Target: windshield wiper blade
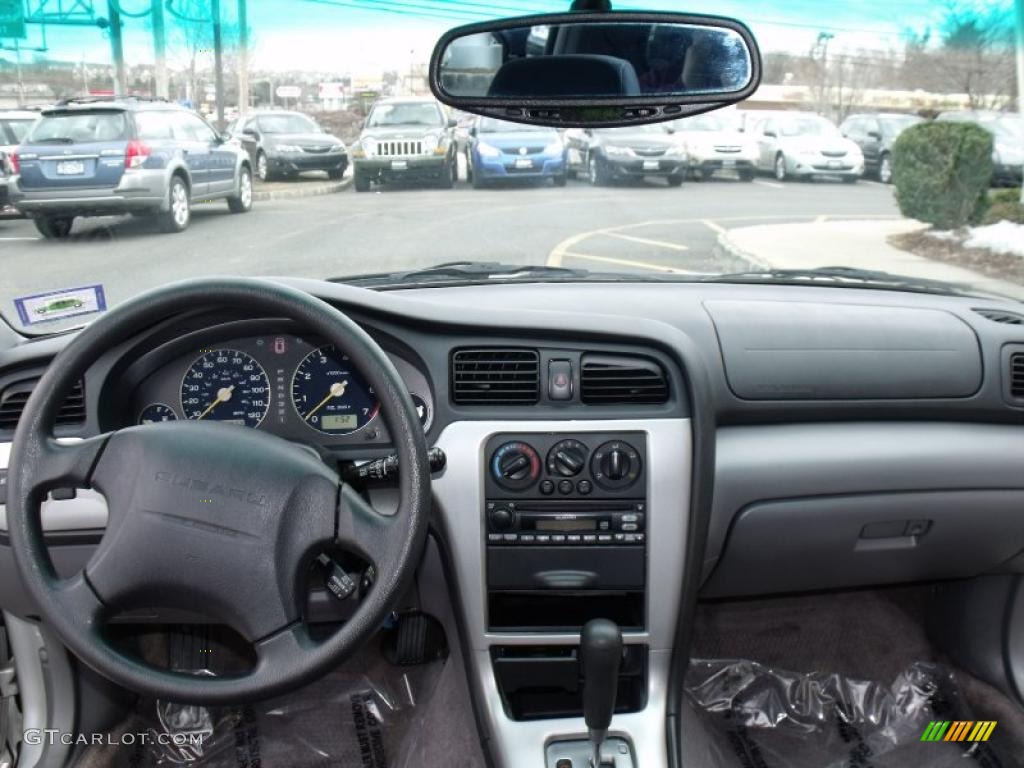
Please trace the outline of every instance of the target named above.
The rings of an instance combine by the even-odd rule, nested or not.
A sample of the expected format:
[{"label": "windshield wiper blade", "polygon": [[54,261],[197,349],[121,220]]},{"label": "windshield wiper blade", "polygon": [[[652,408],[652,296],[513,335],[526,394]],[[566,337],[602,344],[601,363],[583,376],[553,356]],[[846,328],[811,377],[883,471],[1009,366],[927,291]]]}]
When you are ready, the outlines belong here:
[{"label": "windshield wiper blade", "polygon": [[47,143],[56,143],[71,144],[75,143],[75,139],[68,137],[48,137],[50,138],[39,139],[26,143],[36,143],[40,144]]},{"label": "windshield wiper blade", "polygon": [[961,295],[977,295],[980,291],[971,291],[969,286],[935,279],[903,276],[879,270],[870,270],[841,266],[826,266],[817,268],[777,269],[754,270],[716,275],[709,275],[706,280],[712,282],[773,282],[799,284],[817,283],[836,286],[849,285],[916,292]]},{"label": "windshield wiper blade", "polygon": [[547,266],[506,264],[498,262],[452,261],[421,269],[389,272],[331,278],[330,281],[360,285],[409,285],[442,282],[471,282],[511,280],[562,279],[569,280],[585,278],[592,274],[589,270]]}]

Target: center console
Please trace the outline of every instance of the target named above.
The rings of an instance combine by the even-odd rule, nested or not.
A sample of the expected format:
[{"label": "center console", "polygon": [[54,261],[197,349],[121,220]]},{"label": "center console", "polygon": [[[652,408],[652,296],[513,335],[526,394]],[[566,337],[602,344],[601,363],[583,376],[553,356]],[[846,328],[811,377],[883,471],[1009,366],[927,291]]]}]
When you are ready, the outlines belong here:
[{"label": "center console", "polygon": [[616,765],[667,768],[666,696],[682,588],[688,529],[693,446],[688,418],[458,421],[444,428],[436,443],[450,459],[444,474],[434,480],[433,487],[457,586],[470,674],[491,754],[498,768],[567,765],[582,768],[589,731],[583,692],[586,677],[581,660],[581,631],[596,620],[608,620],[622,633],[619,665],[608,673],[604,691],[614,690],[614,712],[607,730],[606,751],[627,750]]}]

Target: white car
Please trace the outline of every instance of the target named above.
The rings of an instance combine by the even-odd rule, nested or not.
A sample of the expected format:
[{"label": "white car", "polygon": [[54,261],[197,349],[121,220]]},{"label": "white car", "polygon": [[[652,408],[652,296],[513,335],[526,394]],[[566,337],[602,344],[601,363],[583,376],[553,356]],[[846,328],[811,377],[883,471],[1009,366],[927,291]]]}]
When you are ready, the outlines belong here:
[{"label": "white car", "polygon": [[32,125],[39,116],[37,112],[22,110],[0,110],[0,216],[11,215],[18,215],[14,209],[9,207],[8,186],[8,179],[14,170],[9,158],[14,149],[23,139]]},{"label": "white car", "polygon": [[790,178],[805,179],[821,176],[837,177],[847,183],[855,183],[864,172],[864,157],[858,145],[843,136],[835,125],[824,117],[803,113],[768,116],[755,127],[753,135],[758,144],[758,169],[773,172],[777,180],[782,181]]},{"label": "white car", "polygon": [[735,172],[742,181],[753,181],[758,153],[757,142],[740,130],[740,120],[736,112],[721,111],[680,119],[671,123],[671,131],[684,145],[688,156],[691,175],[698,179],[710,179],[717,170]]}]

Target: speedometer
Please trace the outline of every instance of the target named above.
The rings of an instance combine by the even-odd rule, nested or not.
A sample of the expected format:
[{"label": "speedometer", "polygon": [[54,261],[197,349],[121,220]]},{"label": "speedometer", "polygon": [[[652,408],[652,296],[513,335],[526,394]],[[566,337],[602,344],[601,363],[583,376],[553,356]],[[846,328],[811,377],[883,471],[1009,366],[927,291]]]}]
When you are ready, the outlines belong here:
[{"label": "speedometer", "polygon": [[379,411],[379,403],[372,389],[353,366],[347,356],[339,354],[332,345],[327,345],[316,349],[305,357],[299,365],[294,375],[292,385],[292,401],[301,419],[316,430],[327,434],[345,434],[364,427]]},{"label": "speedometer", "polygon": [[181,389],[181,405],[186,418],[194,420],[210,420],[252,427],[259,426],[269,410],[270,386],[264,369],[248,354],[233,349],[213,349],[206,351],[191,364],[183,379]]}]

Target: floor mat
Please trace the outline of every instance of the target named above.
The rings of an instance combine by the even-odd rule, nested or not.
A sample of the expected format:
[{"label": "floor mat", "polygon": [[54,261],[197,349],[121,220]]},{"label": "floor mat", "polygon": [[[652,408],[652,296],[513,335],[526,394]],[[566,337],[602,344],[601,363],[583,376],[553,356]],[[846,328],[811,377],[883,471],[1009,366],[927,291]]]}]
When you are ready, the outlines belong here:
[{"label": "floor mat", "polygon": [[287,696],[244,707],[219,709],[150,701],[140,703],[132,730],[148,734],[148,743],[116,751],[106,765],[122,768],[161,768],[184,765],[200,768],[327,768],[405,768],[422,765],[417,756],[425,716],[446,662],[441,661],[414,667],[394,667],[374,653],[364,657]]},{"label": "floor mat", "polygon": [[[949,768],[973,765],[988,768],[1011,768],[1021,765],[1021,756],[1007,751],[998,739],[980,740],[998,732],[998,722],[991,727],[979,724],[968,709],[951,670],[941,665],[923,662],[911,664],[889,684],[826,672],[790,673],[747,660],[693,660],[688,671],[685,689],[707,727],[717,734],[718,749],[704,749],[708,768]],[[927,733],[937,736],[937,740],[923,740]]]}]

